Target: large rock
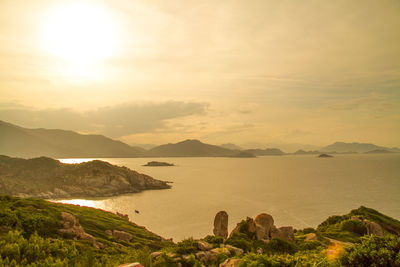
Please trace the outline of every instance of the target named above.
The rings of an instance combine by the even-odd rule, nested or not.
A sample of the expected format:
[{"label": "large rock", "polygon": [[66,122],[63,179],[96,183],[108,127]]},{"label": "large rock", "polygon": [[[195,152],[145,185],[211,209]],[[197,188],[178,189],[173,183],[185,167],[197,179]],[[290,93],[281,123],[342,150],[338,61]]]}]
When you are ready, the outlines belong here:
[{"label": "large rock", "polygon": [[228,216],[227,212],[223,211],[221,211],[217,213],[214,220],[214,227],[213,232],[215,236],[218,236],[223,238],[227,238],[228,236]]},{"label": "large rock", "polygon": [[256,234],[257,240],[269,240],[270,238],[270,233],[272,228],[274,224],[274,221],[271,215],[264,213],[257,215],[254,221],[255,222],[256,230]]},{"label": "large rock", "polygon": [[225,249],[226,248],[232,253],[236,256],[240,256],[244,254],[244,250],[240,248],[235,247],[230,245],[224,245]]},{"label": "large rock", "polygon": [[286,241],[294,241],[294,231],[292,226],[285,226],[287,227],[273,228],[273,230],[271,232],[271,238],[279,238]]},{"label": "large rock", "polygon": [[382,237],[384,236],[384,232],[382,227],[378,223],[370,221],[365,219],[363,222],[364,224],[367,228],[367,234],[370,235],[374,235]]},{"label": "large rock", "polygon": [[204,251],[208,251],[214,248],[213,247],[210,243],[209,243],[205,241],[198,241],[198,249]]},{"label": "large rock", "polygon": [[209,251],[200,251],[195,254],[197,259],[206,264],[209,265],[218,261],[218,255]]},{"label": "large rock", "polygon": [[129,243],[132,238],[132,235],[128,233],[123,231],[113,230],[113,234],[112,232],[113,237],[114,237],[122,241]]},{"label": "large rock", "polygon": [[66,212],[62,212],[61,215],[61,223],[63,227],[62,229],[59,229],[59,232],[64,233],[66,233],[74,235],[76,239],[89,241],[90,242],[97,248],[104,248],[104,245],[98,242],[96,242],[95,238],[91,235],[86,233],[82,227],[79,223],[78,219],[77,219],[71,214]]}]

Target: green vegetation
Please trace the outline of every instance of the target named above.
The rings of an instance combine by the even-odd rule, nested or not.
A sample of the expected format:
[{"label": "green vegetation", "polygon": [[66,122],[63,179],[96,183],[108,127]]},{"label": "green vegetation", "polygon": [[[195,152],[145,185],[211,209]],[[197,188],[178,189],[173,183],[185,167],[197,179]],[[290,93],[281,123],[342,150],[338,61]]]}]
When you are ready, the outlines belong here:
[{"label": "green vegetation", "polygon": [[[228,259],[239,259],[239,266],[400,266],[400,237],[390,233],[399,230],[400,222],[371,209],[362,207],[342,216],[332,216],[319,225],[317,229],[309,228],[295,231],[295,241],[287,241],[275,238],[265,242],[257,239],[249,227],[250,217],[238,224],[237,231],[224,241],[221,237],[207,236],[202,240],[202,246],[212,246],[202,251],[199,247],[199,241],[192,238],[186,239],[174,244],[115,214],[91,208],[49,202],[44,200],[28,199],[6,196],[0,196],[0,266],[114,266],[130,262],[139,262],[144,265],[157,267],[170,266],[217,266]],[[61,213],[66,212],[74,216],[87,234],[93,236],[95,242],[80,239],[73,233],[65,233],[58,231],[63,228]],[[376,223],[380,222],[386,234],[382,237],[365,235],[367,230],[363,220]],[[106,230],[124,231],[132,236],[129,242],[119,239]],[[103,244],[99,248],[96,244]]]},{"label": "green vegetation", "polygon": [[[52,203],[47,201],[34,199],[24,199],[7,196],[0,196],[0,253],[1,257],[0,266],[10,266],[14,264],[24,266],[35,266],[35,262],[42,266],[115,266],[126,262],[139,261],[145,263],[149,261],[150,253],[173,244],[135,224],[112,213],[96,209],[71,205]],[[94,237],[96,241],[105,245],[105,249],[96,249],[89,241],[79,240],[74,240],[71,234],[60,233],[58,230],[62,228],[61,221],[61,212],[67,212],[75,216],[85,231]],[[105,230],[115,230],[124,231],[132,235],[132,240],[128,243],[106,234]]]},{"label": "green vegetation", "polygon": [[390,235],[383,237],[378,237],[373,235],[371,236],[365,236],[361,238],[361,243],[359,243],[346,249],[346,253],[344,253],[340,259],[341,263],[345,266],[369,267],[372,266],[400,266],[400,237],[396,236]]}]

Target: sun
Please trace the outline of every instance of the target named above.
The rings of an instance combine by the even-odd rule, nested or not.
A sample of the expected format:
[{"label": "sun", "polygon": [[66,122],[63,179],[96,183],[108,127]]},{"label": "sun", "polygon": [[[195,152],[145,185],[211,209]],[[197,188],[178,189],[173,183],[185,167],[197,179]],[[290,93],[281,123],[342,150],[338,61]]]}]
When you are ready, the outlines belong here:
[{"label": "sun", "polygon": [[113,56],[115,52],[117,43],[116,28],[112,17],[105,8],[88,3],[77,2],[60,6],[50,11],[49,15],[44,19],[44,44],[45,50],[55,56],[65,60],[70,64],[93,64]]}]

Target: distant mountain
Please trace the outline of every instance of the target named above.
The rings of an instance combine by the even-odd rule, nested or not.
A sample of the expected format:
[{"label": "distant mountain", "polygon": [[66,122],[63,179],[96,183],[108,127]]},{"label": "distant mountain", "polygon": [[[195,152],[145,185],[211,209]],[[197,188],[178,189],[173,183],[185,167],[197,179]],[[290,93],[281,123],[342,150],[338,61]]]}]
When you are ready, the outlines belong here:
[{"label": "distant mountain", "polygon": [[242,150],[242,148],[232,143],[226,143],[218,146],[220,146],[220,147],[233,150]]},{"label": "distant mountain", "polygon": [[320,149],[320,151],[327,152],[332,152],[332,151],[340,153],[353,152],[359,153],[363,153],[376,150],[387,150],[392,152],[396,152],[397,148],[389,148],[378,146],[374,144],[364,143],[354,143],[334,142],[336,143],[327,146]]},{"label": "distant mountain", "polygon": [[60,130],[38,129],[29,129],[21,127],[0,120],[0,154],[11,156],[28,158],[32,157],[45,156],[56,158],[78,158],[125,157],[137,157],[144,156],[148,153],[145,149],[137,147],[132,147],[120,141],[113,140],[101,135],[83,135],[72,131]]},{"label": "distant mountain", "polygon": [[161,157],[165,156],[188,157],[216,157],[231,156],[235,155],[239,153],[239,151],[228,149],[213,145],[203,143],[198,140],[187,140],[174,144],[169,144],[161,145],[149,150],[149,155],[152,156],[161,156]]},{"label": "distant mountain", "polygon": [[275,148],[268,148],[266,149],[252,149],[244,150],[244,152],[247,152],[257,156],[277,155],[284,155],[285,153],[279,149]]},{"label": "distant mountain", "polygon": [[366,152],[363,153],[367,154],[382,154],[389,153],[393,153],[393,152],[383,149],[378,149],[370,151]]}]

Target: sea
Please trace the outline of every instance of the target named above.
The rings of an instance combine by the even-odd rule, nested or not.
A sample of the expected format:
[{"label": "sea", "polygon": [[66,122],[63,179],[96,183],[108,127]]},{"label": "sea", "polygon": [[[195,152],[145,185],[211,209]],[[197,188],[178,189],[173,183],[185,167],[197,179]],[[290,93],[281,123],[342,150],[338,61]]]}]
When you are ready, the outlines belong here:
[{"label": "sea", "polygon": [[[344,154],[336,155],[332,158],[320,158],[315,155],[298,155],[268,156],[252,158],[192,157],[155,158],[101,158],[109,163],[129,168],[161,180],[171,181],[172,188],[163,190],[147,190],[140,193],[103,198],[87,199],[64,199],[55,201],[91,207],[127,214],[132,222],[144,226],[149,230],[162,236],[177,241],[187,238],[200,238],[212,234],[214,216],[218,211],[225,210],[229,216],[229,232],[242,220],[263,213],[272,214],[276,226],[292,226],[297,229],[316,227],[329,216],[345,214],[363,205],[377,210],[396,219],[400,219],[400,154]],[[172,163],[176,166],[164,167],[147,167],[143,165],[152,160]],[[77,163],[94,159],[59,159],[65,163]]]}]

